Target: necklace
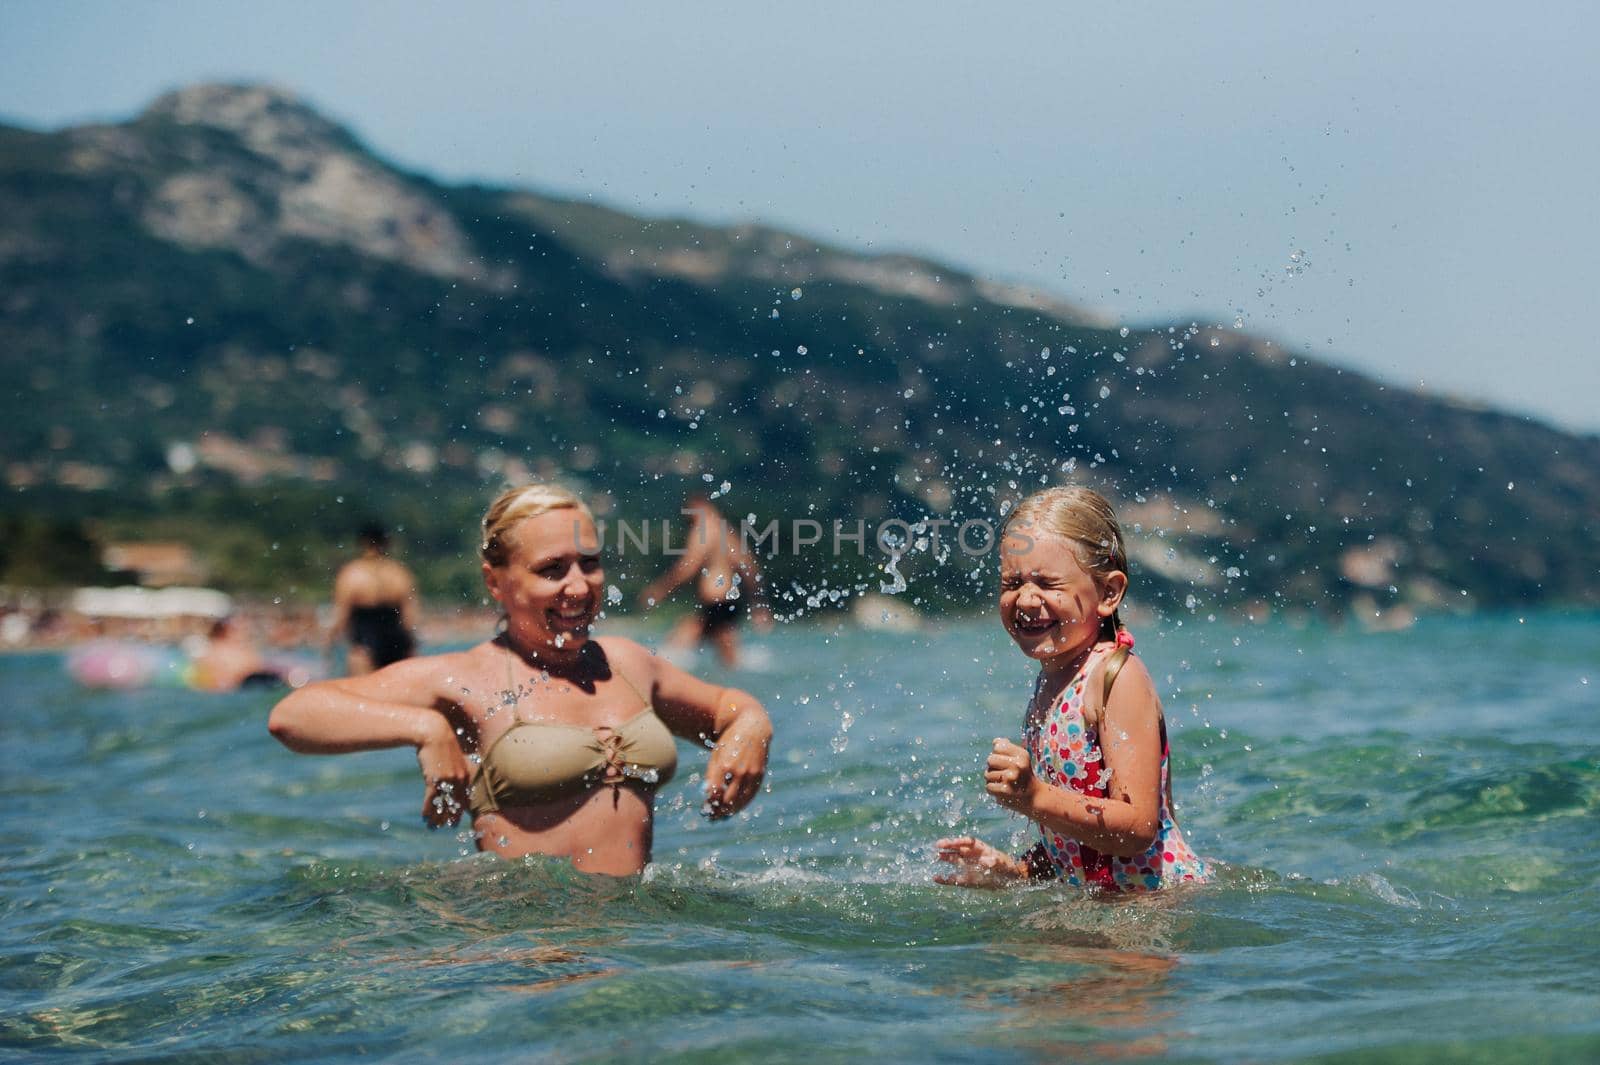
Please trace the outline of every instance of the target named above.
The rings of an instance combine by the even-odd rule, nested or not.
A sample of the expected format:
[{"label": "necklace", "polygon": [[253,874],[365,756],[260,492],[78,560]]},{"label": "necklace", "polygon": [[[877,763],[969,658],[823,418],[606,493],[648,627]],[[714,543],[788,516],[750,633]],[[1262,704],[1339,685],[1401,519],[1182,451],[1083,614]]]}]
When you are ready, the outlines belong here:
[{"label": "necklace", "polygon": [[[509,710],[512,715],[513,723],[520,723],[519,705],[523,696],[531,693],[533,687],[528,683],[518,684],[515,677],[514,662],[521,661],[532,668],[534,656],[522,653],[515,645],[508,631],[500,636],[500,640],[505,656],[507,682],[499,701],[499,706]],[[533,676],[540,682],[547,682],[550,678],[548,670],[541,670]]]},{"label": "necklace", "polygon": [[[561,663],[553,670],[551,664],[543,662],[537,652],[525,652],[519,649],[507,631],[497,639],[505,652],[507,683],[497,705],[511,710],[514,721],[519,722],[518,707],[523,696],[532,694],[538,684],[547,685],[559,681],[588,694],[593,694],[593,679],[584,675],[592,666],[592,661],[581,647],[571,663]],[[532,670],[529,680],[521,684],[516,683],[514,661],[520,661]]]}]

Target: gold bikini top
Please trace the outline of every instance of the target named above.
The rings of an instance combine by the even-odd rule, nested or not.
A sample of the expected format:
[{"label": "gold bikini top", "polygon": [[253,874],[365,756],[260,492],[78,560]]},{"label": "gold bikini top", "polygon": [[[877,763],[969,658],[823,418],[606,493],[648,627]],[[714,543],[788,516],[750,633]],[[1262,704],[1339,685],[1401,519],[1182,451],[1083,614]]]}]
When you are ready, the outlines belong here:
[{"label": "gold bikini top", "polygon": [[[629,779],[650,787],[663,786],[673,775],[677,762],[676,744],[672,735],[647,701],[633,717],[619,725],[593,727],[555,723],[520,722],[510,727],[484,754],[470,789],[469,810],[475,815],[510,807],[539,805],[598,786],[619,787]],[[623,676],[624,682],[644,699],[643,695]]]}]

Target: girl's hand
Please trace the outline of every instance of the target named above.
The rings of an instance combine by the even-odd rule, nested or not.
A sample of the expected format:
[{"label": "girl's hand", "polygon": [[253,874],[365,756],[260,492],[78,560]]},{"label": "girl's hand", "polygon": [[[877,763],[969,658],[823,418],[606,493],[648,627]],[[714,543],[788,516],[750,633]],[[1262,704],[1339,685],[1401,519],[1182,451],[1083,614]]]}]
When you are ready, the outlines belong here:
[{"label": "girl's hand", "polygon": [[1038,782],[1032,771],[1030,757],[1026,749],[1006,739],[996,738],[986,766],[986,789],[1001,805],[1025,815],[1030,815]]},{"label": "girl's hand", "polygon": [[971,837],[939,839],[936,843],[938,860],[957,866],[954,872],[933,877],[935,883],[978,888],[999,888],[1027,878],[1028,872],[1025,864],[988,844]]},{"label": "girl's hand", "polygon": [[471,768],[448,721],[440,716],[438,729],[430,729],[427,738],[418,746],[417,757],[426,785],[425,798],[422,814],[429,827],[438,828],[458,823],[467,807]]}]

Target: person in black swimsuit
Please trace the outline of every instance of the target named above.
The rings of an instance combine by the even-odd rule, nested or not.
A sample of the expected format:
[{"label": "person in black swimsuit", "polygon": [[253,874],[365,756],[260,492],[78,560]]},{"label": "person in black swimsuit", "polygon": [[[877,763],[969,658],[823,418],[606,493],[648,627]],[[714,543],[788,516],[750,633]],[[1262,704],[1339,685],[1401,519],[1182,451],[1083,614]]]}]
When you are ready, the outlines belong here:
[{"label": "person in black swimsuit", "polygon": [[372,667],[376,669],[411,656],[415,648],[415,640],[405,624],[401,607],[384,605],[380,606],[357,606],[350,609],[347,630],[351,646],[364,649],[371,661]]},{"label": "person in black swimsuit", "polygon": [[359,532],[362,555],[342,567],[334,583],[334,615],[329,634],[330,645],[341,637],[348,638],[347,672],[357,677],[411,656],[415,650],[416,597],[413,577],[406,567],[388,556],[388,537],[382,526],[368,525]]},{"label": "person in black swimsuit", "polygon": [[725,600],[699,603],[697,612],[700,620],[700,638],[707,640],[715,640],[719,631],[725,628],[735,628],[743,612],[743,604],[741,600]]},{"label": "person in black swimsuit", "polygon": [[751,551],[705,495],[694,495],[687,500],[683,511],[690,519],[684,550],[673,567],[650,583],[640,595],[641,605],[653,607],[679,586],[693,581],[697,602],[696,611],[681,620],[668,636],[667,646],[686,649],[702,642],[711,644],[723,665],[732,668],[738,661],[737,625],[749,605],[752,618],[763,632],[771,627],[771,614],[765,600],[761,572]]}]

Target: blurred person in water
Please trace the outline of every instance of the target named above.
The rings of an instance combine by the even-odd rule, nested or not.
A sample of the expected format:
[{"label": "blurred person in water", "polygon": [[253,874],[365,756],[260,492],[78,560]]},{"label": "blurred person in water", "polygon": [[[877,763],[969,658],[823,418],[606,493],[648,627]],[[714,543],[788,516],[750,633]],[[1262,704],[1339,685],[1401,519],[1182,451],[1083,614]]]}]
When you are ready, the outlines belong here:
[{"label": "blurred person in water", "polygon": [[477,847],[509,857],[540,854],[564,857],[583,872],[625,875],[639,872],[650,861],[654,796],[676,770],[675,736],[712,746],[707,764],[705,813],[715,820],[729,817],[754,799],[765,772],[772,727],[760,702],[745,692],[704,683],[630,640],[589,635],[605,592],[599,540],[592,515],[578,497],[556,485],[532,484],[505,492],[491,504],[482,522],[481,569],[486,588],[504,612],[504,632],[466,651],[407,659],[365,676],[311,684],[281,701],[269,716],[271,734],[296,752],[329,754],[397,746],[414,746],[425,781],[424,818],[434,827],[453,824],[470,811]]},{"label": "blurred person in water", "polygon": [[352,676],[361,676],[410,656],[414,651],[417,610],[414,580],[408,568],[388,555],[389,539],[384,527],[370,522],[359,531],[360,556],[346,563],[336,575],[333,591],[333,615],[326,640],[330,649],[342,636],[349,639],[345,670]]},{"label": "blurred person in water", "polygon": [[697,604],[696,611],[678,622],[668,637],[667,646],[685,649],[710,642],[723,666],[731,669],[738,663],[737,623],[748,607],[755,625],[764,632],[772,627],[771,613],[764,599],[760,569],[751,551],[705,495],[691,495],[683,508],[691,518],[682,554],[672,568],[645,587],[639,598],[642,606],[653,607],[679,586],[693,580]]},{"label": "blurred person in water", "polygon": [[206,641],[193,657],[186,672],[190,686],[203,691],[230,691],[249,686],[272,686],[290,683],[283,671],[266,661],[260,653],[251,625],[242,618],[235,616],[221,619],[214,623]]},{"label": "blurred person in water", "polygon": [[1149,890],[1208,878],[1207,864],[1189,849],[1173,817],[1167,732],[1155,686],[1144,664],[1130,653],[1135,642],[1117,613],[1129,585],[1124,539],[1109,502],[1089,488],[1070,486],[1042,490],[1021,501],[1001,526],[999,610],[1003,626],[1022,652],[1041,665],[1024,721],[1022,744],[996,737],[986,763],[986,790],[998,803],[1038,824],[1041,842],[1018,858],[970,836],[938,840],[937,857],[955,868],[935,880],[965,886],[995,886],[1031,879],[1053,878],[1110,891]]}]

